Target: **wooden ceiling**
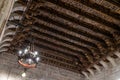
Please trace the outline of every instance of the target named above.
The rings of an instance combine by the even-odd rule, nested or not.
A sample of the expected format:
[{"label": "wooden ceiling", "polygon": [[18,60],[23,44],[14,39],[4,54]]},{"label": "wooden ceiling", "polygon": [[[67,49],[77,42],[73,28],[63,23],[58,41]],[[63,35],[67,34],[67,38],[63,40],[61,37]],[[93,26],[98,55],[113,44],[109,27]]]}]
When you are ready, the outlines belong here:
[{"label": "wooden ceiling", "polygon": [[14,11],[12,12],[10,17],[9,24],[13,24],[19,28],[15,29],[9,29],[12,31],[16,31],[16,32],[15,36],[11,36],[13,37],[13,39],[9,48],[9,50],[14,52],[15,53],[14,51],[18,50],[29,43],[30,38],[33,38],[35,45],[35,49],[37,49],[41,54],[42,61],[41,62],[55,66],[72,71],[79,73],[81,73],[81,71],[87,71],[88,68],[94,69],[93,65],[100,65],[100,61],[102,60],[107,61],[106,58],[108,56],[116,57],[112,54],[119,49],[120,41],[120,7],[119,3],[111,0],[28,0],[30,1],[24,0],[20,0],[16,1],[15,6],[19,6],[20,5],[25,7],[25,9],[21,10]]}]

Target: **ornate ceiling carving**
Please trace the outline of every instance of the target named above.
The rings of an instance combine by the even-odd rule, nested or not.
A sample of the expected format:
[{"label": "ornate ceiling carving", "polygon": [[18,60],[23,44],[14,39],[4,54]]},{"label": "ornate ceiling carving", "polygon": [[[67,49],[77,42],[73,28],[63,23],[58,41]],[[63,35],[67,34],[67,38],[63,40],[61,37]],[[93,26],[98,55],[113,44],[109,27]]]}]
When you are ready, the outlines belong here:
[{"label": "ornate ceiling carving", "polygon": [[[117,57],[113,54],[115,51],[119,51],[120,43],[120,16],[119,12],[120,8],[117,4],[119,4],[108,0],[102,0],[102,2],[97,2],[100,0],[35,0],[28,2],[23,0],[19,0],[14,4],[19,4],[22,6],[24,6],[22,10],[19,8],[15,11],[11,13],[10,19],[8,23],[17,26],[17,30],[13,28],[9,30],[16,31],[16,33],[11,43],[10,41],[11,47],[10,45],[9,51],[13,51],[15,54],[15,51],[19,48],[23,47],[23,45],[26,45],[29,41],[31,35],[34,39],[35,41],[36,49],[37,49],[41,52],[42,56],[42,62],[48,64],[52,65],[69,70],[79,73],[82,73],[82,71],[88,72],[92,74],[92,70],[99,70],[98,66],[102,66],[103,65],[99,62],[101,61],[110,62],[112,58],[107,58],[107,56],[112,56],[110,57],[115,58]],[[12,17],[12,14],[16,14],[14,15]]]}]

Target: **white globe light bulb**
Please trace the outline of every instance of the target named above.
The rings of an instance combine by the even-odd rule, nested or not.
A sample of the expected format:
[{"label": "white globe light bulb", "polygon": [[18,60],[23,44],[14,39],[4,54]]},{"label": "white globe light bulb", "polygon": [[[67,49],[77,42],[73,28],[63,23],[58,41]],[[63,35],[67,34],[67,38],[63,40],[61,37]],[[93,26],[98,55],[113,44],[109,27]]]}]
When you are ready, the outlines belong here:
[{"label": "white globe light bulb", "polygon": [[39,56],[38,58],[37,56],[36,61],[39,62],[40,60]]},{"label": "white globe light bulb", "polygon": [[26,77],[26,73],[24,71],[22,74],[22,77]]},{"label": "white globe light bulb", "polygon": [[25,48],[24,53],[27,53],[28,51],[28,49],[26,49]]},{"label": "white globe light bulb", "polygon": [[34,55],[38,55],[38,52],[36,51],[35,50]]},{"label": "white globe light bulb", "polygon": [[31,64],[32,63],[32,59],[28,59],[28,63]]},{"label": "white globe light bulb", "polygon": [[22,53],[21,49],[18,53],[19,53],[20,56]]}]

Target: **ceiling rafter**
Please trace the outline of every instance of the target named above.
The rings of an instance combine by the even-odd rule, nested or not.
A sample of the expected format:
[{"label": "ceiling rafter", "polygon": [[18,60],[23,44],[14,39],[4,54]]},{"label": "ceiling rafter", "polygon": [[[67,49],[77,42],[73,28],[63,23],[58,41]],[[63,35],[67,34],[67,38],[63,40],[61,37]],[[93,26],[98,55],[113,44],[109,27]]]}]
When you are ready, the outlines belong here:
[{"label": "ceiling rafter", "polygon": [[118,1],[117,3],[117,0],[105,0],[115,5],[120,7],[119,1],[120,2],[119,0]]},{"label": "ceiling rafter", "polygon": [[[100,64],[101,59],[102,61],[108,62],[106,58],[108,57],[106,56],[111,56],[114,58],[116,58],[113,53],[118,49],[120,41],[120,25],[119,27],[120,22],[119,13],[117,13],[114,9],[112,12],[111,8],[107,7],[103,4],[100,4],[94,1],[90,0],[79,0],[81,1],[75,0],[34,0],[28,5],[27,6],[27,10],[26,8],[25,12],[18,9],[17,11],[13,11],[7,24],[11,24],[17,26],[18,29],[12,28],[6,30],[6,34],[8,32],[16,32],[15,35],[11,36],[9,35],[5,35],[8,36],[3,39],[10,38],[3,43],[9,43],[10,47],[9,48],[6,44],[5,50],[6,49],[8,48],[8,52],[12,52],[13,53],[19,49],[25,47],[30,41],[32,37],[34,40],[35,46],[41,53],[42,62],[48,64],[79,73],[83,73],[81,72],[84,71],[88,73],[90,73],[89,69],[90,70],[95,70],[94,65],[102,66]],[[16,5],[14,7],[19,5],[24,6],[29,3],[22,1],[24,0],[18,0]],[[22,16],[22,19],[17,19],[17,17],[19,17]],[[108,5],[113,4],[111,1]],[[16,18],[12,18],[12,17],[16,16]],[[9,39],[11,40],[13,41],[9,41]],[[103,0],[106,1],[108,0]]]},{"label": "ceiling rafter", "polygon": [[[51,18],[51,19],[56,21],[62,24],[64,24],[63,27],[67,29],[71,30],[78,33],[84,35],[82,36],[86,36],[92,38],[97,39],[97,41],[105,42],[103,43],[105,44],[109,43],[113,43],[113,41],[111,42],[111,40],[113,40],[111,37],[110,40],[109,38],[109,37],[105,37],[104,35],[101,35],[97,33],[95,33],[92,31],[88,30],[85,28],[78,25],[73,24],[65,21],[66,20],[60,19],[58,18],[60,17],[55,16],[55,17],[50,15],[49,13],[49,15],[45,15],[45,13],[41,14],[39,12],[39,15],[46,16],[48,17],[46,18]],[[105,39],[109,39],[108,41]],[[102,40],[101,38],[102,36]],[[42,12],[42,11],[41,10],[41,12]],[[33,17],[33,16],[32,15],[32,17]],[[74,25],[74,26],[73,27],[73,25]],[[61,25],[61,27],[62,27],[62,26]],[[65,27],[65,26],[66,26],[67,27]],[[109,45],[110,44],[108,44],[108,45]]]},{"label": "ceiling rafter", "polygon": [[81,3],[89,7],[91,7],[91,8],[99,11],[112,17],[116,19],[120,20],[120,14],[113,12],[109,9],[103,6],[96,3],[91,2],[93,1],[87,0],[76,0],[76,1]]},{"label": "ceiling rafter", "polygon": [[[55,33],[49,31],[51,30],[48,28],[50,30],[42,29],[42,27],[40,25],[39,28],[35,26],[32,28],[35,29],[36,34],[37,32],[40,33],[38,32],[42,33],[41,32],[47,35],[50,35],[52,37],[57,38],[63,42],[67,43],[68,44],[69,44],[73,45],[77,47],[77,45],[80,49],[80,47],[86,49],[86,50],[91,52],[93,51],[90,49],[97,50],[96,48],[89,46],[88,45],[84,46],[85,44],[79,42],[73,41],[75,40],[71,41],[70,39]],[[99,54],[99,51],[97,51],[96,56],[98,52]],[[72,43],[75,42],[75,44]],[[44,27],[43,24],[42,26]],[[62,38],[62,39],[61,40],[61,38]],[[63,41],[63,40],[64,40],[65,41]],[[68,41],[69,41],[70,42],[68,42]],[[79,44],[79,45],[78,46],[78,44]],[[90,50],[91,50],[91,51],[90,51]]]},{"label": "ceiling rafter", "polygon": [[[64,13],[65,11],[64,12],[61,10],[58,11],[58,9],[47,7],[40,7],[39,9],[46,12],[47,13],[49,13],[57,16],[65,19],[75,23],[83,26],[94,31],[94,32],[98,32],[105,35],[113,37],[117,34],[113,33],[116,32],[120,33],[119,32],[119,31],[109,27],[110,26],[101,26],[100,28],[100,25],[102,25],[101,23],[98,28],[97,26],[96,26],[91,23],[91,24],[82,20],[80,20],[74,17]],[[110,30],[111,32],[109,32]],[[94,21],[94,23],[95,23],[95,22]],[[106,27],[108,28],[105,28]],[[112,32],[112,31],[113,31],[113,32]]]},{"label": "ceiling rafter", "polygon": [[[48,0],[46,1],[51,2],[59,6],[72,11],[76,13],[91,19],[96,21],[107,26],[111,27],[117,30],[117,29],[120,30],[120,26],[117,25],[108,21],[106,21],[106,20],[99,17],[93,14],[86,12],[85,11],[80,9],[81,8],[78,8],[73,5],[63,2],[60,0],[59,1],[53,0]],[[115,27],[113,27],[113,26],[114,26]]]}]

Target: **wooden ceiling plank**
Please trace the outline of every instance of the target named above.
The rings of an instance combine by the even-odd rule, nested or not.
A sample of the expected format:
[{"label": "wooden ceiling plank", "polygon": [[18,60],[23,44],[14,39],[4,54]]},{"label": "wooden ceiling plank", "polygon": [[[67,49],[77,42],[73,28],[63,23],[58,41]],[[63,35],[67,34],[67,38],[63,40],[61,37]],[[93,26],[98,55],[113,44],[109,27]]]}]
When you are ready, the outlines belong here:
[{"label": "wooden ceiling plank", "polygon": [[47,64],[50,65],[54,66],[68,70],[75,72],[80,73],[77,69],[76,71],[76,67],[73,67],[65,65],[61,63],[59,63],[55,61],[44,58],[43,57],[42,62]]},{"label": "wooden ceiling plank", "polygon": [[120,14],[113,12],[108,8],[105,7],[96,3],[93,3],[93,2],[89,0],[84,0],[86,1],[82,0],[84,1],[80,0],[76,0],[76,1],[81,3],[91,8],[101,12],[110,16],[116,19],[120,20]]},{"label": "wooden ceiling plank", "polygon": [[[107,46],[107,45],[102,39],[101,41],[94,39],[89,36],[85,36],[82,34],[74,32],[64,28],[65,26],[65,25],[54,20],[45,16],[41,15],[36,17],[38,17],[38,18],[45,21],[50,23],[51,24],[55,25],[62,29],[65,29],[63,30],[67,33],[68,31],[68,35],[70,33],[75,36],[79,38],[81,37],[82,38],[87,40],[87,39],[92,42],[93,41],[96,43],[98,43],[103,46]],[[102,43],[103,41],[103,45]],[[46,19],[48,20],[45,20]],[[84,32],[84,34],[85,34],[85,33]],[[79,36],[78,37],[78,35],[79,35]]]},{"label": "wooden ceiling plank", "polygon": [[[49,30],[47,30],[46,29],[44,30],[44,29],[43,30],[41,26],[43,26],[44,27],[44,25],[41,25],[41,26],[37,26],[38,27],[34,26],[33,28],[35,29],[35,32],[42,32],[43,33],[51,36],[55,38],[62,39],[62,41],[64,42],[63,40],[65,40],[65,43],[67,41],[67,43],[76,46],[77,45],[79,48],[85,48],[86,50],[88,50],[88,51],[91,50],[90,52],[92,52],[92,50],[94,51],[95,50],[96,51],[97,50],[96,54],[100,53],[99,49],[96,49],[96,48],[87,45],[85,46],[86,45],[80,42],[77,42],[73,40],[63,36],[52,32],[50,32],[50,29]],[[93,55],[95,52],[93,52]],[[75,44],[72,44],[75,43]],[[80,46],[80,47],[79,46]],[[91,50],[92,49],[92,50]]]},{"label": "wooden ceiling plank", "polygon": [[73,60],[77,58],[73,56],[65,53],[57,50],[43,45],[37,44],[35,42],[35,46],[39,49],[37,50],[40,50],[40,52],[44,52],[44,51],[49,54],[58,56],[70,61],[75,61]]},{"label": "wooden ceiling plank", "polygon": [[117,4],[117,0],[105,0],[115,5],[120,7],[119,1]]},{"label": "wooden ceiling plank", "polygon": [[[52,14],[65,19],[69,21],[73,22],[80,25],[92,30],[93,31],[97,33],[99,32],[100,33],[104,35],[110,36],[113,40],[114,37],[116,41],[118,37],[115,36],[119,34],[115,34],[117,33],[120,33],[119,31],[109,27],[110,26],[104,26],[101,24],[94,22],[93,21],[89,23],[84,21],[86,21],[85,17],[83,20],[80,20],[80,17],[78,17],[79,19],[76,18],[67,14],[64,14],[66,13],[64,12],[68,10],[61,10],[60,8],[54,8],[56,7],[51,8],[50,6],[48,7],[40,7],[39,10],[40,8],[39,12],[41,10],[47,13]],[[70,13],[69,10],[68,12]]]},{"label": "wooden ceiling plank", "polygon": [[[51,48],[59,51],[62,52],[75,56],[80,56],[79,54],[81,53],[78,54],[74,52],[67,49],[62,48],[56,44],[54,43],[52,43],[42,39],[37,38],[39,39],[37,39],[33,36],[35,39],[36,40],[34,40],[36,44],[40,44]],[[82,56],[80,57],[84,57],[84,55],[80,55]]]},{"label": "wooden ceiling plank", "polygon": [[[44,36],[40,37],[43,38],[43,37]],[[53,42],[55,42],[54,40]],[[64,44],[63,43],[63,45],[64,45]],[[72,46],[72,48],[73,48],[73,47]],[[75,49],[75,51],[76,51],[76,50]],[[80,53],[81,53],[81,52],[80,51]]]},{"label": "wooden ceiling plank", "polygon": [[44,56],[54,58],[60,60],[58,61],[62,61],[68,63],[72,65],[76,65],[75,64],[74,60],[68,60],[64,58],[57,56],[59,55],[53,55],[55,54],[48,53],[45,51],[41,51],[41,53],[40,54]]},{"label": "wooden ceiling plank", "polygon": [[58,58],[63,59],[67,62],[68,60],[69,63],[73,63],[75,61],[76,57],[63,54],[60,52],[58,52],[55,50],[50,49],[44,46],[37,44],[39,45],[35,45],[35,49],[39,51],[37,52],[41,52],[39,53],[43,55],[47,54],[45,55],[50,55]]},{"label": "wooden ceiling plank", "polygon": [[49,35],[46,35],[42,33],[36,34],[38,33],[33,33],[33,31],[31,35],[35,37],[43,39],[53,43],[55,42],[57,45],[63,46],[70,49],[79,53],[79,50],[81,54],[81,52],[85,53],[89,52],[89,51],[79,48],[76,47],[62,42],[58,40],[57,40],[54,38],[52,37],[51,39],[51,35],[49,38]]},{"label": "wooden ceiling plank", "polygon": [[[120,30],[120,27],[117,25],[108,21],[106,21],[106,20],[99,17],[95,15],[84,11],[79,8],[78,8],[73,5],[63,2],[60,0],[59,1],[53,0],[47,0],[47,1],[55,4],[64,8],[72,11],[76,13],[86,17],[90,19],[94,20],[100,23],[115,29],[118,30]],[[113,28],[113,26],[114,26],[114,27]]]},{"label": "wooden ceiling plank", "polygon": [[[51,58],[53,57],[55,56],[49,55],[50,54],[45,55],[45,53],[41,53],[41,58],[46,58],[50,60],[56,61],[56,62],[64,64],[69,66],[76,67],[76,65],[72,63],[67,63],[64,61],[62,61],[56,58]],[[53,56],[51,57],[49,56]]]},{"label": "wooden ceiling plank", "polygon": [[[57,22],[62,22],[63,24],[66,24],[66,27],[68,27],[68,28],[70,27],[70,28],[74,28],[76,31],[77,32],[77,28],[79,30],[87,31],[87,33],[88,33],[92,35],[96,34],[95,36],[107,37],[106,38],[109,38],[109,37],[113,38],[112,36],[110,36],[110,34],[107,36],[107,35],[105,35],[106,33],[102,34],[102,33],[99,33],[92,30],[92,29],[89,28],[86,28],[86,26],[83,25],[79,25],[73,22],[68,20],[68,19],[67,20],[63,17],[63,18],[59,17],[53,14],[50,14],[47,12],[40,10],[40,12],[38,15],[43,15],[46,16],[57,21]],[[72,30],[73,30],[73,29]],[[107,34],[108,34],[108,33]]]},{"label": "wooden ceiling plank", "polygon": [[[54,45],[50,43],[47,42],[47,41],[40,39],[39,40],[35,40],[35,44],[39,45],[38,44],[41,46],[41,45],[46,46],[48,47],[56,50],[69,55],[78,57],[80,60],[82,63],[87,61],[81,61],[81,60],[85,60],[82,58],[86,58],[87,57],[83,55],[79,53],[80,54],[76,53],[75,53],[71,51],[65,49],[58,46],[55,46],[55,43]],[[88,63],[89,63],[89,62],[88,61]]]},{"label": "wooden ceiling plank", "polygon": [[[118,19],[116,19],[110,16],[92,8],[82,4],[83,4],[75,1],[75,0],[61,0],[61,1],[75,6],[74,7],[80,8],[79,9],[83,10],[83,11],[87,12],[87,13],[94,14],[96,16],[100,17],[100,18],[110,22],[116,24],[116,25],[119,25],[120,23]],[[85,0],[85,3],[87,3],[87,0]],[[120,15],[118,14],[117,17],[119,17]],[[81,1],[84,2],[83,0]],[[92,2],[92,1],[91,2]],[[88,2],[89,3],[89,2]],[[88,5],[89,5],[89,4]],[[107,5],[107,4],[106,4]],[[113,11],[112,12],[113,12]],[[108,12],[109,13],[109,12]],[[117,13],[116,13],[117,14]]]},{"label": "wooden ceiling plank", "polygon": [[[118,15],[118,14],[108,10],[108,8],[107,8],[101,4],[95,3],[90,2],[87,0],[87,2],[79,2],[75,5],[72,0],[70,4],[70,0],[44,0],[42,4],[40,0],[34,0],[32,4],[31,2],[27,8],[28,8],[24,16],[23,21],[20,22],[23,26],[19,28],[12,42],[11,47],[19,48],[26,45],[31,37],[34,38],[35,45],[40,51],[41,49],[42,58],[42,62],[52,65],[79,73],[83,71],[86,71],[93,67],[94,64],[97,64],[102,60],[106,59],[106,55],[107,56],[113,53],[116,48],[120,39],[119,34],[120,28],[118,20],[120,19],[120,18],[115,16]],[[19,21],[15,20],[10,21],[13,23],[16,22],[19,26]],[[104,18],[99,15],[103,14],[107,16],[107,18]],[[98,55],[95,55],[97,52],[96,50],[100,50],[99,51]],[[113,19],[114,18],[113,22],[108,19]],[[20,14],[22,13],[15,12],[15,13]],[[96,14],[98,10],[99,14]],[[78,6],[80,4],[83,6]],[[12,49],[10,49],[14,51],[16,50]],[[93,63],[93,59],[95,59],[94,61]],[[89,3],[88,5],[86,4]],[[31,28],[30,30],[28,29]]]},{"label": "wooden ceiling plank", "polygon": [[[67,20],[75,23],[80,25],[84,25],[84,28],[85,27],[93,30],[99,32],[101,31],[102,34],[106,34],[106,35],[111,33],[108,31],[114,31],[115,33],[116,30],[112,28],[111,28],[108,26],[104,26],[101,24],[103,27],[98,26],[100,27],[98,27],[94,25],[99,23],[93,22],[96,24],[92,24],[91,22],[91,24],[83,20],[86,18],[82,16],[75,17],[78,15],[74,16],[75,14],[72,12],[68,10],[61,7],[57,6],[53,4],[52,3],[52,7],[51,5],[44,6],[46,7],[42,7],[38,8],[40,9],[38,12],[41,10],[47,13],[49,13],[57,16],[63,18]],[[94,30],[94,28],[97,28],[99,30]],[[72,15],[68,14],[68,13],[72,13],[70,14]],[[86,23],[87,25],[86,27],[85,25]],[[85,18],[84,19],[82,19],[80,18]],[[67,13],[64,12],[69,12]],[[90,27],[87,27],[88,26]]]},{"label": "wooden ceiling plank", "polygon": [[[42,13],[42,10],[41,13],[39,15],[42,15],[43,16],[44,15],[44,16],[47,16],[49,18],[56,21],[57,22],[61,23],[61,24],[65,24],[63,25],[63,28],[65,28],[73,31],[83,35],[83,36],[86,36],[92,38],[93,39],[94,38],[96,40],[104,43],[104,44],[107,44],[108,46],[110,46],[110,43],[112,44],[114,42],[113,39],[105,36],[98,33],[96,33],[86,28],[83,27],[69,22],[56,16],[50,15],[50,14],[47,14],[45,13],[44,12]],[[110,41],[109,44],[107,44],[106,39],[109,39],[109,40],[107,40],[107,41]],[[42,14],[41,13],[42,13]],[[62,27],[62,26],[61,26]]]},{"label": "wooden ceiling plank", "polygon": [[[62,48],[64,45],[64,49],[68,49],[74,51],[74,52],[79,54],[79,53],[86,56],[86,55],[89,56],[88,61],[89,59],[90,58],[93,63],[92,55],[93,55],[91,52],[80,49],[81,48],[75,49],[76,48],[71,46],[70,48],[70,45],[68,45],[64,43],[58,41],[54,39],[52,39],[48,37],[42,36],[42,33],[38,34],[32,33],[32,36],[37,37],[50,42],[52,43],[56,42],[56,44],[61,46]],[[74,48],[75,50],[72,49]]]},{"label": "wooden ceiling plank", "polygon": [[[51,21],[46,18],[41,18],[41,19],[38,19],[38,21],[36,22],[41,23],[50,27],[49,27],[57,30],[62,32],[62,34],[65,33],[65,35],[68,34],[74,37],[74,39],[76,38],[77,40],[84,40],[84,41],[87,41],[96,45],[95,46],[97,45],[99,49],[99,46],[102,46],[95,41],[91,39],[85,39],[85,38],[81,38],[80,35],[78,35],[75,33],[66,29],[63,29],[64,28],[58,27],[59,26],[49,23]],[[37,19],[37,18],[34,18]],[[46,20],[47,19],[47,20]],[[46,22],[47,21],[47,22]],[[77,38],[78,38],[78,39]],[[91,40],[91,41],[90,41]],[[94,43],[93,42],[94,42]],[[96,42],[96,43],[95,42]],[[98,45],[99,45],[99,46]],[[101,48],[102,48],[102,47]]]}]

